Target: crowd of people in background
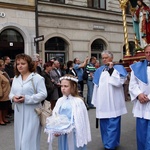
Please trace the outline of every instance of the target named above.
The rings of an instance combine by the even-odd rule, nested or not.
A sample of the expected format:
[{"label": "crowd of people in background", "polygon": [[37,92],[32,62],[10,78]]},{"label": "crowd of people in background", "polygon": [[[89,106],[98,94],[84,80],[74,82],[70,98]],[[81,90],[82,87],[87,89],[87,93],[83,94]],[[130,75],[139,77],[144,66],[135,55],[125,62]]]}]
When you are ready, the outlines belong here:
[{"label": "crowd of people in background", "polygon": [[[65,64],[61,62],[60,62],[55,58],[50,58],[50,60],[48,62],[41,64],[42,60],[37,53],[32,58],[33,62],[34,61],[36,68],[36,72],[45,78],[45,82],[47,90],[47,91],[50,91],[51,87],[47,87],[51,85],[52,82],[53,88],[53,89],[51,93],[49,92],[48,93],[47,101],[48,99],[51,103],[51,105],[52,109],[53,109],[55,105],[58,98],[62,96],[60,82],[59,78],[65,75],[65,74],[69,74],[74,76],[74,77],[78,79],[78,91],[81,97],[83,97],[86,105],[88,109],[95,109],[95,108],[91,103],[93,88],[93,75],[95,71],[100,65],[99,61],[95,58],[97,57],[91,57],[89,60],[89,57],[86,57],[84,61],[82,63],[78,57],[74,58],[74,60],[70,60]],[[87,96],[83,94],[85,82],[87,85]],[[85,70],[88,75],[88,78],[86,79],[83,78],[83,74]],[[85,100],[85,97],[87,97],[87,100]],[[49,77],[49,81],[48,79]]]},{"label": "crowd of people in background", "polygon": [[[65,98],[78,99],[78,95],[83,100],[84,104],[84,113],[87,118],[87,112],[85,112],[85,108],[90,109],[96,109],[96,117],[100,122],[100,131],[105,150],[114,150],[120,145],[121,123],[121,115],[128,113],[124,102],[130,100],[129,94],[131,94],[131,100],[134,101],[134,107],[133,112],[137,120],[137,134],[138,150],[146,150],[142,147],[149,147],[147,135],[149,123],[148,111],[149,107],[149,92],[146,87],[149,87],[149,77],[147,74],[147,64],[150,60],[149,56],[150,52],[150,46],[148,45],[145,49],[146,61],[136,62],[131,65],[131,74],[127,72],[123,65],[117,65],[113,64],[113,54],[109,51],[102,51],[102,64],[100,65],[99,61],[93,56],[90,58],[86,57],[82,63],[78,57],[74,58],[74,60],[70,60],[65,64],[63,64],[54,58],[44,63],[38,54],[36,54],[32,57],[25,54],[17,54],[13,65],[8,55],[1,59],[0,60],[0,125],[5,126],[10,123],[9,118],[14,114],[15,142],[16,150],[20,150],[24,147],[28,149],[38,150],[40,146],[39,143],[41,128],[37,114],[33,111],[36,107],[40,107],[43,103],[43,99],[50,101],[52,110],[56,110],[57,102],[58,99]],[[70,116],[67,111],[72,112],[70,108],[72,107],[76,109],[72,101],[68,106],[67,102],[60,110]],[[83,93],[85,84],[87,87],[87,96]],[[68,96],[75,92],[77,85],[78,94]],[[86,150],[86,141],[83,146],[83,150]],[[90,141],[90,130],[88,134],[89,138],[85,140]],[[139,129],[146,129],[147,129],[144,133]],[[14,103],[14,110],[12,110],[12,103]],[[32,139],[28,138],[30,136],[34,137]],[[138,70],[145,67],[142,71]],[[139,112],[138,108],[143,109]],[[72,87],[75,83],[75,87],[71,88]],[[142,132],[142,139],[140,136]],[[88,120],[85,121],[89,124]],[[71,87],[68,90],[67,87]],[[76,144],[75,147],[78,149]],[[66,89],[68,93],[65,92]],[[144,142],[140,144],[143,140]],[[34,132],[30,131],[34,130]]]},{"label": "crowd of people in background", "polygon": [[[78,57],[74,58],[74,60],[70,60],[65,64],[61,62],[60,62],[55,58],[50,59],[49,61],[44,63],[42,59],[39,55],[40,54],[36,54],[32,56],[32,61],[33,61],[35,65],[36,73],[37,73],[45,78],[45,82],[48,93],[47,100],[51,101],[52,109],[53,109],[58,98],[62,96],[62,94],[60,88],[60,83],[59,78],[65,75],[66,74],[70,74],[74,76],[78,79],[78,86],[79,92],[81,97],[85,98],[86,97],[85,103],[86,103],[88,108],[95,109],[95,107],[91,104],[93,89],[94,84],[93,83],[93,75],[96,70],[100,67],[100,61],[96,59],[97,58],[92,56],[91,58],[87,57],[85,59],[82,63]],[[8,56],[4,56],[3,58],[4,64],[1,70],[6,73],[7,73],[7,77],[11,86],[13,79],[15,75],[14,70],[14,65],[11,61],[10,57]],[[8,115],[9,117],[13,111],[11,108],[11,104],[9,104]],[[86,83],[87,87],[87,95],[83,95],[84,87]],[[83,77],[84,73],[85,71],[87,75],[86,79]],[[128,96],[128,92],[129,91],[125,92]]]},{"label": "crowd of people in background", "polygon": [[[83,73],[85,69],[88,75],[88,79],[92,83],[93,74],[96,69],[94,65],[96,62],[96,58],[92,57],[88,63],[89,59],[87,56],[82,64],[78,58],[68,61],[67,65],[63,64],[56,59],[55,58],[51,59],[47,62],[43,63],[41,58],[36,53],[32,58],[28,55],[24,54],[18,54],[16,57],[14,62],[12,63],[9,57],[5,55],[4,60],[0,60],[0,77],[1,81],[0,100],[0,125],[4,126],[11,122],[7,119],[7,116],[11,117],[14,112],[14,126],[15,146],[16,150],[24,149],[30,149],[37,150],[41,148],[39,144],[41,128],[39,120],[37,115],[34,109],[42,105],[44,99],[50,101],[52,110],[54,109],[56,104],[57,100],[63,96],[70,96],[63,93],[61,80],[59,79],[65,75],[68,75],[76,79],[77,79],[77,89],[73,87],[75,95],[73,94],[72,96],[78,97],[78,95],[84,99],[84,95],[83,92],[84,88]],[[88,128],[88,134],[85,129],[84,134],[86,135],[87,133],[88,137],[84,144],[83,148],[86,150],[87,141],[90,141],[91,137],[90,132],[90,127],[87,114],[85,110],[87,106],[85,100],[83,100],[83,104],[75,102],[83,107],[76,108],[76,104],[72,107],[82,112],[83,110],[85,118],[83,116],[82,120],[77,119],[78,122],[80,122],[80,126],[83,125],[80,121],[86,121],[86,125]],[[14,103],[13,110],[11,104]],[[32,140],[28,137],[32,136]],[[71,94],[72,89],[69,93]],[[76,124],[76,119],[74,123]],[[80,129],[75,129],[80,131]],[[82,106],[84,103],[84,107]],[[78,140],[78,138],[75,139]],[[77,145],[74,146],[77,147]]]}]

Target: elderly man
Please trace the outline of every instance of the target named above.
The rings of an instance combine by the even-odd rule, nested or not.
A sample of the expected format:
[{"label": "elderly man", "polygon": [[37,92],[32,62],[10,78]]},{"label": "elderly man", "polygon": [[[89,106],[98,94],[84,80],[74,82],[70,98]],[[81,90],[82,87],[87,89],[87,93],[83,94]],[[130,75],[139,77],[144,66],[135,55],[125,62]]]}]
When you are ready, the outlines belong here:
[{"label": "elderly man", "polygon": [[113,54],[108,51],[104,51],[101,53],[103,62],[104,65],[98,68],[94,74],[94,80],[93,78],[94,86],[94,87],[92,99],[92,103],[96,108],[96,116],[100,121],[100,129],[101,133],[102,141],[106,150],[115,150],[116,147],[119,146],[120,141],[121,115],[126,114],[127,112],[125,104],[123,85],[126,79],[127,73],[126,69],[121,65],[114,65],[112,61],[113,61]]},{"label": "elderly man", "polygon": [[136,128],[137,146],[137,150],[149,150],[150,148],[150,65],[150,45],[147,45],[144,49],[146,60],[144,60],[140,62],[135,63],[130,66],[132,71],[131,72],[131,76],[129,86],[129,90],[131,98],[131,101],[134,103],[133,110],[134,117],[136,117]]}]

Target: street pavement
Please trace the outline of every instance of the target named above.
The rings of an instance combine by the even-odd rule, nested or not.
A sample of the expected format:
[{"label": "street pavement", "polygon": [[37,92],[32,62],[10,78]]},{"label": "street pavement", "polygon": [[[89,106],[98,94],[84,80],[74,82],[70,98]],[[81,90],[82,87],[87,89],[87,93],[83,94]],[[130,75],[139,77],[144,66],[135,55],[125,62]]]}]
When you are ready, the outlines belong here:
[{"label": "street pavement", "polygon": [[[135,118],[133,118],[132,111],[132,104],[129,100],[126,104],[128,111],[128,113],[127,114],[122,116],[122,122],[120,146],[116,149],[119,150],[136,150],[136,146],[135,129]],[[11,119],[11,123],[6,125],[7,126],[0,126],[0,150],[15,150],[14,145],[14,133],[13,119]],[[101,140],[99,129],[96,128],[95,111],[95,109],[88,110],[91,128],[92,140],[89,144],[88,142],[88,150],[104,150]],[[48,150],[47,137],[47,136],[42,129],[41,144],[41,150]],[[57,138],[55,138],[53,144],[53,150],[57,150]]]}]

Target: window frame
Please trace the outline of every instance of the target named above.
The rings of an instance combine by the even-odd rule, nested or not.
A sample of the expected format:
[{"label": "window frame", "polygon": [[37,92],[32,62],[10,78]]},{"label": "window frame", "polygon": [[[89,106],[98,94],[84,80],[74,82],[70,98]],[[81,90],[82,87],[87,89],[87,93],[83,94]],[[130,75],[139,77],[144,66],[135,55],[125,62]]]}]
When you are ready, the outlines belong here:
[{"label": "window frame", "polygon": [[[88,7],[95,9],[107,10],[106,9],[106,0],[88,0]],[[94,2],[95,2],[98,1],[98,7],[94,7]],[[101,5],[100,1],[104,1],[104,8],[101,7]]]},{"label": "window frame", "polygon": [[65,0],[62,1],[64,2],[60,2],[63,0],[48,0],[52,3],[56,3],[65,4]]}]

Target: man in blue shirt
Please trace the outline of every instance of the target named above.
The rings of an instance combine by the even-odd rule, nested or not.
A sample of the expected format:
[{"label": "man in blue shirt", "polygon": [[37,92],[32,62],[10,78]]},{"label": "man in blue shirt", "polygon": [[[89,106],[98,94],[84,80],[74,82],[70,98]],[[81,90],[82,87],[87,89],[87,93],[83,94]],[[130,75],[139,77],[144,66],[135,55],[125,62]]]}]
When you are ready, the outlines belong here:
[{"label": "man in blue shirt", "polygon": [[75,58],[74,61],[74,68],[77,74],[78,78],[78,84],[80,85],[81,95],[82,97],[83,95],[84,84],[83,81],[83,68],[87,65],[88,61],[88,57],[87,56],[82,64],[79,59],[80,58]]}]

